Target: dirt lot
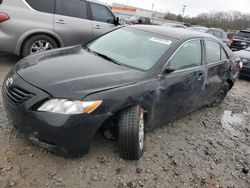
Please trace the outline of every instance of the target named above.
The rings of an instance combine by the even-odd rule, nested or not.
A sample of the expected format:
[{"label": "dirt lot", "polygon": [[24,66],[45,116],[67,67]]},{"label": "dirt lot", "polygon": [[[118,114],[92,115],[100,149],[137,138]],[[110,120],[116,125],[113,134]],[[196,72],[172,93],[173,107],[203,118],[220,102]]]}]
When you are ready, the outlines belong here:
[{"label": "dirt lot", "polygon": [[[203,108],[175,122],[153,131],[147,133],[146,142],[146,151],[143,157],[140,161],[125,161],[119,158],[117,151],[117,144],[113,142],[107,141],[97,134],[89,154],[80,159],[66,159],[59,157],[31,144],[21,135],[9,125],[4,108],[0,96],[0,187],[18,187],[22,188],[39,187],[103,187],[107,188],[112,187],[153,187],[209,187],[238,188],[250,188],[250,81],[244,80],[238,80],[235,86],[221,106],[217,108]],[[7,72],[17,61],[16,57],[0,54],[0,86],[2,86],[3,79]]]}]

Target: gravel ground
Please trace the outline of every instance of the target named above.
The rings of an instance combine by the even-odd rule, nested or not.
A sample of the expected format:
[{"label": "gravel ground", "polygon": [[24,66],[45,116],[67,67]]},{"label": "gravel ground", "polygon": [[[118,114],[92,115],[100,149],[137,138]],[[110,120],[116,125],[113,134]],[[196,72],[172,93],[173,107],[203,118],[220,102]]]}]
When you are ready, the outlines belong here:
[{"label": "gravel ground", "polygon": [[[117,187],[121,188],[126,187],[148,187],[152,188],[157,187],[183,187],[250,188],[250,99],[250,80],[238,80],[232,91],[231,91],[223,104],[217,108],[203,108],[177,121],[156,130],[148,132],[146,136],[146,151],[143,157],[138,161],[125,161],[119,158],[117,151],[117,144],[114,142],[107,141],[97,134],[91,148],[90,153],[82,158],[74,159],[66,159],[54,155],[28,142],[25,138],[9,125],[4,108],[3,109],[1,96],[0,99],[0,187],[17,187],[24,188],[35,187],[39,188],[48,187],[54,188],[55,187],[98,187],[102,188]],[[3,79],[7,72],[16,62],[19,58],[5,54],[0,54],[0,86],[2,86]]]}]

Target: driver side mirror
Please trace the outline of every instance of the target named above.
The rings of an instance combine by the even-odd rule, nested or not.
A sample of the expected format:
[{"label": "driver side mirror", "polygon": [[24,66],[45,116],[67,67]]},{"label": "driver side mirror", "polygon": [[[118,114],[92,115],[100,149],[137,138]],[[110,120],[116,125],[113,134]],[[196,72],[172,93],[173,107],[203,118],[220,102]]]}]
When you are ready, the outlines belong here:
[{"label": "driver side mirror", "polygon": [[175,71],[175,69],[168,67],[167,66],[164,70],[164,74],[169,74]]},{"label": "driver side mirror", "polygon": [[119,17],[116,17],[114,20],[114,25],[117,25],[115,26],[120,25],[119,21]]}]

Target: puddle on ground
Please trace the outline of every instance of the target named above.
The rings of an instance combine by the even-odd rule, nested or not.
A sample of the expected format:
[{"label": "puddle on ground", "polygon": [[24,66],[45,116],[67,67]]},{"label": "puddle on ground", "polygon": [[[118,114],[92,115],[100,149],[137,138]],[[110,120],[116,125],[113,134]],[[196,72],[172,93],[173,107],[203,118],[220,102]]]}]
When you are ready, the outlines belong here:
[{"label": "puddle on ground", "polygon": [[240,124],[244,122],[244,115],[240,114],[232,114],[232,112],[227,110],[228,111],[224,111],[221,121],[222,123],[222,127],[227,130],[233,135],[235,136],[239,136],[241,133],[238,129],[234,128],[236,127],[240,125]]}]

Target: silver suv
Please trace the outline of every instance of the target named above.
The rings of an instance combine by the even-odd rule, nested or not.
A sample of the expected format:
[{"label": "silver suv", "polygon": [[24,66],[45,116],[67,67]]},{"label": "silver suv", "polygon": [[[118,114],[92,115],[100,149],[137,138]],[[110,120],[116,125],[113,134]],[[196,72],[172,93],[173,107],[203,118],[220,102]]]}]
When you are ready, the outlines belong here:
[{"label": "silver suv", "polygon": [[3,51],[13,53],[17,55],[26,56],[30,54],[42,51],[60,47],[74,45],[86,42],[111,30],[116,26],[117,26],[119,21],[108,7],[104,4],[91,0],[0,0],[0,50]]}]

